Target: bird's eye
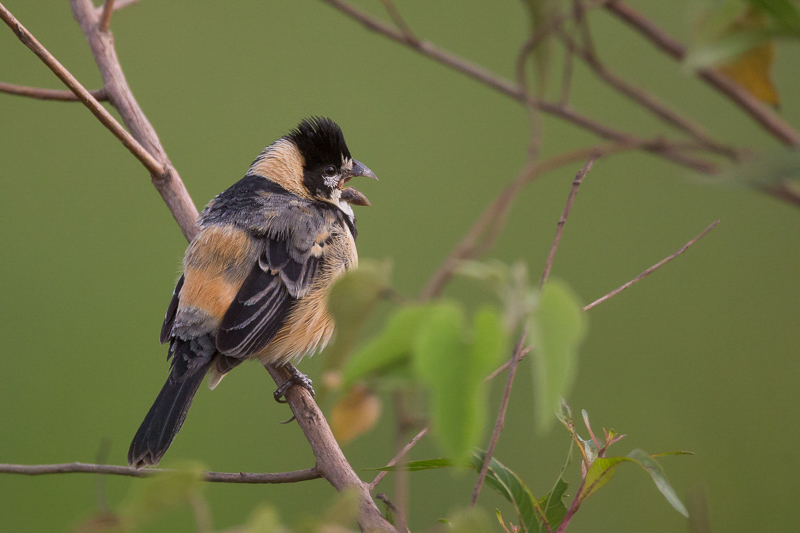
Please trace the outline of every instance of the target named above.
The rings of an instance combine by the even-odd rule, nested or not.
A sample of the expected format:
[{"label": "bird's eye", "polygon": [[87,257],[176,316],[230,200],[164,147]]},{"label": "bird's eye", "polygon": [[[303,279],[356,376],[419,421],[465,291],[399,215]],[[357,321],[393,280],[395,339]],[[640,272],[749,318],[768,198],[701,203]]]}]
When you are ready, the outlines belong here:
[{"label": "bird's eye", "polygon": [[333,166],[326,166],[323,171],[323,175],[326,177],[332,177],[336,175],[337,173],[337,169]]}]

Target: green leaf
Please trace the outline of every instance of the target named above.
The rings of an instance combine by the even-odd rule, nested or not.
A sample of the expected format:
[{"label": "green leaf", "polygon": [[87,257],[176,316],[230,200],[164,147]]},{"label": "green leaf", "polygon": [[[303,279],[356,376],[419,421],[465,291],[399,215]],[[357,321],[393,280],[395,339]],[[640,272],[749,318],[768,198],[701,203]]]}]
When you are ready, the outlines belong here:
[{"label": "green leaf", "polygon": [[759,9],[770,16],[771,20],[781,27],[798,32],[800,32],[800,11],[796,5],[790,0],[748,0],[751,5]]},{"label": "green leaf", "polygon": [[[546,515],[539,503],[519,476],[494,458],[492,458],[487,472],[486,483],[498,492],[512,504],[518,516],[520,524],[527,533],[537,533],[545,530],[542,525]],[[472,453],[471,462],[474,469],[479,472],[483,464],[486,452],[476,451]]]},{"label": "green leaf", "polygon": [[566,397],[572,386],[577,369],[578,349],[586,333],[587,327],[586,318],[578,299],[568,286],[554,279],[545,285],[540,296],[539,306],[531,320],[531,330],[533,342],[533,376],[535,388],[537,427],[540,432],[549,428],[554,418],[553,414],[559,406],[561,397]]},{"label": "green leaf", "polygon": [[597,458],[592,464],[587,471],[582,489],[578,497],[579,504],[583,503],[587,498],[608,483],[614,475],[619,464],[630,459],[624,457],[614,457],[610,458]]},{"label": "green leaf", "polygon": [[556,531],[563,520],[567,512],[567,508],[563,500],[568,484],[560,476],[555,487],[551,492],[540,501],[540,506],[543,510],[551,530]]},{"label": "green leaf", "polygon": [[475,316],[473,326],[474,340],[469,343],[463,310],[456,303],[440,303],[432,306],[425,315],[425,320],[420,324],[413,350],[414,369],[431,391],[432,423],[436,437],[446,454],[458,461],[465,460],[480,438],[485,420],[486,396],[485,377],[496,363],[504,344],[504,336],[497,311],[482,308]]},{"label": "green leaf", "polygon": [[605,485],[610,481],[619,465],[624,462],[632,462],[638,464],[648,472],[659,490],[673,507],[684,516],[688,517],[688,512],[678,498],[676,493],[667,480],[663,471],[654,458],[638,448],[629,453],[627,457],[597,458],[587,471],[583,487],[578,498],[581,505],[587,498]]},{"label": "green leaf", "polygon": [[370,374],[380,373],[380,371],[409,360],[413,341],[416,336],[417,330],[424,317],[428,312],[428,306],[409,306],[398,309],[389,319],[383,330],[373,339],[349,358],[343,370],[343,384],[345,388],[352,386],[355,382]]},{"label": "green leaf", "polygon": [[651,476],[656,486],[670,504],[675,509],[684,516],[688,518],[689,515],[687,510],[680,500],[672,487],[667,480],[665,474],[658,463],[649,455],[640,449],[636,449],[628,454],[628,457],[644,468]]},{"label": "green leaf", "polygon": [[437,458],[435,459],[414,461],[402,464],[377,468],[371,468],[366,470],[395,471],[402,470],[413,471],[417,471],[450,467],[457,466],[457,463],[448,458]]},{"label": "green leaf", "polygon": [[334,284],[329,295],[327,306],[334,319],[336,326],[336,335],[333,342],[325,351],[325,370],[341,368],[347,356],[351,352],[359,337],[362,327],[389,286],[391,263],[364,260],[356,269],[350,270]]}]

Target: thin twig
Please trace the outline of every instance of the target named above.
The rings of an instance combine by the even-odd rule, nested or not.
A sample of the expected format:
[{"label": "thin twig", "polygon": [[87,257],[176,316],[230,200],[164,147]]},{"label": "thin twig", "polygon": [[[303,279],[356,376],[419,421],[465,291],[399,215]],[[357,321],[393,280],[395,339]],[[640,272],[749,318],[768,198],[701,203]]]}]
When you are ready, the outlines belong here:
[{"label": "thin twig", "polygon": [[[580,149],[562,154],[538,163],[533,162],[526,165],[514,181],[509,184],[484,210],[466,234],[432,275],[420,294],[420,299],[426,301],[439,295],[461,261],[475,257],[482,251],[488,250],[499,233],[507,213],[520,190],[541,176],[559,167],[579,161],[584,161],[594,153],[605,156],[625,151],[640,149],[642,144],[634,143],[611,143],[594,147]],[[640,142],[647,143],[658,142],[648,140]]]},{"label": "thin twig", "polygon": [[33,36],[4,6],[0,3],[0,17],[12,30],[22,43],[37,55],[45,64],[77,97],[122,143],[154,176],[161,176],[164,172],[164,166],[145,150],[139,142],[115,120],[111,114],[78,82],[76,78],[55,59]]},{"label": "thin twig", "polygon": [[504,427],[505,417],[510,397],[510,394],[518,364],[524,354],[523,347],[528,331],[528,326],[526,325],[515,347],[513,355],[510,363],[509,372],[500,407],[491,438],[485,454],[483,462],[471,499],[471,505],[473,508],[476,504],[486,477],[497,442]]},{"label": "thin twig", "polygon": [[676,152],[660,143],[650,144],[633,135],[616,130],[582,115],[569,107],[540,100],[526,94],[520,87],[505,79],[472,62],[440,48],[425,39],[411,40],[400,31],[389,26],[382,21],[356,8],[344,0],[322,0],[360,23],[368,29],[383,35],[418,52],[474,79],[519,102],[534,106],[541,111],[558,117],[603,138],[626,144],[636,144],[642,149],[674,162],[702,173],[717,173],[718,166],[706,160]]},{"label": "thin twig", "polygon": [[[800,133],[780,117],[771,109],[752,95],[740,85],[718,71],[711,69],[698,69],[697,75],[736,104],[772,135],[788,146],[800,146]],[[684,60],[686,53],[685,48],[648,19],[621,1],[615,0],[608,2],[605,6],[608,10],[637,31],[660,49],[679,61]]]},{"label": "thin twig", "polygon": [[[72,91],[51,89],[25,86],[3,82],[0,82],[0,92],[42,100],[49,100],[69,102],[75,102],[79,101],[78,97]],[[108,99],[104,89],[88,91],[97,101],[104,101]]]},{"label": "thin twig", "polygon": [[[392,460],[388,462],[386,466],[389,467],[393,466],[399,462],[417,443],[420,439],[426,435],[430,428],[427,426],[420,431],[413,439],[402,448]],[[370,492],[373,492],[375,488],[385,476],[388,472],[387,470],[383,470],[377,475],[369,485]]]},{"label": "thin twig", "polygon": [[109,31],[111,16],[114,9],[114,0],[105,0],[103,6],[100,20],[99,29],[102,32],[107,32]]},{"label": "thin twig", "polygon": [[[176,472],[178,470],[151,468],[141,469],[125,466],[73,462],[71,463],[35,465],[7,464],[0,464],[0,473],[8,473],[34,476],[39,475],[74,473],[82,473],[103,474],[132,477],[143,478],[166,473]],[[321,478],[321,474],[315,467],[310,469],[279,473],[243,473],[203,472],[203,481],[221,483],[262,484],[271,484],[292,483]]]},{"label": "thin twig", "polygon": [[375,497],[379,500],[383,502],[391,511],[395,517],[397,522],[396,524],[397,530],[405,532],[409,531],[405,518],[404,514],[398,507],[394,505],[388,497],[383,493],[378,493]]},{"label": "thin twig", "polygon": [[417,39],[410,27],[406,22],[404,18],[401,14],[392,0],[380,0],[393,22],[403,33],[409,40],[417,41]]},{"label": "thin twig", "polygon": [[567,218],[570,212],[579,188],[584,178],[599,155],[595,153],[590,156],[586,164],[576,175],[574,179],[563,211],[558,221],[555,235],[545,266],[540,283],[540,287],[544,285],[549,275],[554,260],[555,254],[559,244]]},{"label": "thin twig", "polygon": [[720,221],[716,220],[706,228],[697,236],[688,242],[682,247],[674,253],[646,270],[630,281],[591,303],[583,307],[583,311],[587,311],[616,295],[642,279],[687,250],[691,246],[714,228]]}]

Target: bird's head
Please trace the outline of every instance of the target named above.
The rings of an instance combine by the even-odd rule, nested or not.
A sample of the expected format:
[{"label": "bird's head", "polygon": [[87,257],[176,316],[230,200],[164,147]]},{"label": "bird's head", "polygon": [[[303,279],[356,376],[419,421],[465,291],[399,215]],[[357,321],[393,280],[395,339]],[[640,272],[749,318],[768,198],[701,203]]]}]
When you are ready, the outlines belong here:
[{"label": "bird's head", "polygon": [[370,205],[366,197],[354,188],[345,186],[352,177],[362,176],[377,179],[374,173],[362,163],[352,158],[340,127],[329,118],[313,117],[304,120],[286,135],[268,147],[253,164],[251,172],[273,180],[287,190],[304,198],[331,203],[338,205],[342,201],[355,205]]}]

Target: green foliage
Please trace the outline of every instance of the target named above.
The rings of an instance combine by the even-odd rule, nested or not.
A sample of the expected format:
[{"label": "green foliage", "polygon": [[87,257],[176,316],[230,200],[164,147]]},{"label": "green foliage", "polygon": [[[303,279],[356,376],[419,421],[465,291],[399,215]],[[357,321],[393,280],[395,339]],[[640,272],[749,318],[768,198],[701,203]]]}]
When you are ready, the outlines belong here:
[{"label": "green foliage", "polygon": [[[546,522],[546,514],[539,501],[533,495],[525,483],[519,476],[492,456],[486,478],[486,483],[498,492],[512,504],[519,520],[519,524],[528,532],[538,532],[542,530],[541,525]],[[485,453],[477,450],[472,456],[472,467],[479,472],[484,462]],[[554,494],[552,499],[556,499]]]},{"label": "green foliage", "polygon": [[466,459],[471,449],[477,445],[484,425],[486,403],[485,378],[497,363],[505,342],[498,313],[488,308],[480,310],[474,317],[472,335],[466,328],[466,319],[460,306],[453,303],[443,303],[430,306],[424,321],[421,325],[414,343],[414,370],[431,391],[432,424],[442,449],[457,461]]},{"label": "green foliage", "polygon": [[383,375],[388,371],[402,365],[410,362],[412,346],[419,326],[428,311],[428,306],[407,306],[399,309],[394,312],[381,332],[362,348],[354,353],[348,360],[343,370],[343,381],[345,387],[350,387],[357,381],[373,375]]},{"label": "green foliage", "polygon": [[561,398],[567,395],[571,388],[576,374],[578,349],[587,331],[587,322],[579,301],[570,288],[562,282],[554,280],[548,282],[543,288],[537,308],[530,323],[530,328],[533,345],[533,376],[535,387],[535,409],[538,430],[542,431],[550,427],[555,412]]},{"label": "green foliage", "polygon": [[795,4],[788,0],[726,0],[714,4],[707,10],[697,27],[695,44],[684,60],[684,65],[689,69],[697,69],[716,66],[732,60],[745,52],[774,39],[800,39],[800,12]]}]

